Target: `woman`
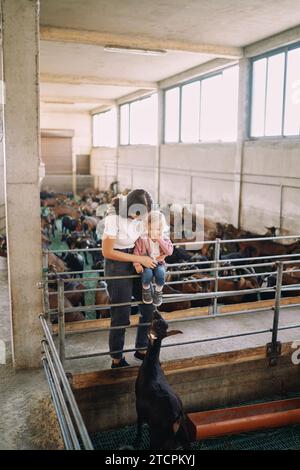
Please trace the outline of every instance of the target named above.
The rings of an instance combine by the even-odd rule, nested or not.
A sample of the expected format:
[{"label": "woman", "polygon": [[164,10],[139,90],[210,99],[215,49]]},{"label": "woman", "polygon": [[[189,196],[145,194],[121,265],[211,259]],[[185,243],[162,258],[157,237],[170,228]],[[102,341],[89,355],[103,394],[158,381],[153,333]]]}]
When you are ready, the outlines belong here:
[{"label": "woman", "polygon": [[[130,192],[126,197],[122,196],[115,198],[112,203],[112,212],[107,215],[103,234],[102,248],[105,261],[105,276],[131,276],[136,274],[132,263],[137,262],[146,268],[155,269],[157,262],[149,256],[141,256],[132,254],[134,249],[135,242],[144,232],[144,220],[150,211],[153,202],[151,196],[146,190],[137,189]],[[141,300],[142,288],[140,279],[127,278],[129,279],[115,279],[107,281],[111,303],[130,303],[133,295],[136,300]],[[112,360],[111,368],[129,366],[121,352],[124,346],[125,334],[125,329],[110,330],[109,344]],[[111,308],[111,327],[130,325],[131,305]],[[145,353],[139,349],[146,347],[148,342],[148,326],[138,326],[135,346],[138,350],[133,355],[138,359],[143,360]],[[154,305],[141,304],[139,307],[141,312],[140,323],[147,323],[151,321]]]}]

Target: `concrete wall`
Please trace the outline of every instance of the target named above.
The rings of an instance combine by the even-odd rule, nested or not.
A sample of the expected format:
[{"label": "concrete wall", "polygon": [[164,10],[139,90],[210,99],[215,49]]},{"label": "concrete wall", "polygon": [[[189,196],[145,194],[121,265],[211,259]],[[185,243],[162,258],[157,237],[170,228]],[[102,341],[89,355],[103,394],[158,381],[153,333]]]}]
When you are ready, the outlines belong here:
[{"label": "concrete wall", "polygon": [[204,204],[204,215],[215,220],[222,221],[231,221],[232,215],[233,174],[234,168],[235,144],[214,144],[191,144],[161,145],[160,196],[160,201],[162,205],[172,202],[183,203]]},{"label": "concrete wall", "polygon": [[67,113],[62,111],[52,112],[46,111],[41,108],[40,125],[41,129],[53,129],[72,130],[74,131],[73,144],[73,149],[76,155],[85,154],[90,154],[92,143],[92,120],[90,114],[82,112]]},{"label": "concrete wall", "polygon": [[[300,141],[292,139],[245,141],[243,160],[241,206],[241,224],[242,228],[264,234],[266,226],[281,226],[283,235],[300,233],[300,209],[297,201],[300,201]],[[234,180],[236,143],[204,143],[202,144],[170,144],[161,146],[160,169],[160,203],[164,205],[171,202],[204,204],[205,216],[217,221],[233,223],[234,205],[239,203],[235,201]],[[121,189],[139,187],[144,187],[154,193],[155,183],[155,161],[156,148],[148,146],[128,146],[119,148],[118,172]],[[93,148],[91,156],[91,174],[97,176],[96,181],[100,189],[106,189],[117,174],[117,149]]]},{"label": "concrete wall", "polygon": [[135,146],[121,146],[118,150],[119,154],[117,156],[117,149],[109,148],[100,148],[102,147],[93,148],[91,155],[91,174],[95,176],[95,186],[101,190],[107,189],[110,183],[117,177],[120,182],[120,190],[127,188],[133,188],[142,187],[154,194],[155,188],[155,161],[156,147],[145,145],[137,145]]},{"label": "concrete wall", "polygon": [[101,190],[106,190],[111,182],[116,179],[117,175],[117,153],[116,149],[112,148],[103,148],[97,147],[92,149],[90,165],[91,173],[94,177],[95,183],[95,187]]},{"label": "concrete wall", "polygon": [[[41,187],[44,190],[55,191],[72,192],[73,188],[73,180],[72,175],[49,175],[44,177]],[[77,175],[76,178],[76,187],[78,192],[88,188],[94,188],[94,178],[89,175]]]},{"label": "concrete wall", "polygon": [[[268,397],[272,397],[299,390],[299,366],[292,363],[291,356],[294,351],[290,343],[282,343],[282,352],[275,367],[270,367],[266,354],[265,346],[221,353],[187,359],[176,360],[163,363],[163,368],[169,384],[180,397],[186,413],[195,412],[230,406]],[[125,370],[119,370],[117,374],[113,374],[109,371],[100,371],[73,375],[73,391],[85,423],[89,432],[96,432],[119,428],[123,426],[136,423],[135,397],[134,386],[137,374],[139,368],[135,367]]]},{"label": "concrete wall", "polygon": [[247,141],[244,146],[243,179],[241,205],[241,222],[243,227],[247,229],[253,227],[263,231],[265,226],[273,225],[282,228],[282,233],[300,234],[300,140],[286,139],[282,140]]}]

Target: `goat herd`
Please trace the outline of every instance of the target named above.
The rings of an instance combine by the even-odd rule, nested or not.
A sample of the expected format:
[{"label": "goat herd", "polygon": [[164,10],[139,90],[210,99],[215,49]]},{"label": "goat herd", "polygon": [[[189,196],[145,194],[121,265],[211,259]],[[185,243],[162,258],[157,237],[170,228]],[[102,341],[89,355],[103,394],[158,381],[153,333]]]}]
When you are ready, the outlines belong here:
[{"label": "goat herd", "polygon": [[[48,275],[52,282],[49,286],[49,303],[51,309],[57,309],[57,273],[66,273],[61,275],[65,278],[65,308],[70,309],[66,316],[66,321],[77,321],[85,319],[85,313],[77,310],[71,313],[70,308],[86,304],[85,292],[80,292],[87,287],[82,280],[82,271],[88,269],[103,270],[103,257],[101,251],[101,235],[103,228],[103,221],[108,204],[116,194],[116,183],[111,183],[109,190],[98,194],[92,190],[83,191],[79,198],[70,193],[41,192],[41,235],[43,248],[53,248],[53,241],[58,239],[66,244],[66,248],[74,250],[86,250],[81,252],[54,253],[48,252]],[[253,241],[248,239],[262,236],[240,230],[229,224],[217,223],[204,219],[204,240],[212,240],[219,238],[223,240],[238,239],[236,243],[221,243],[220,266],[224,268],[219,272],[218,291],[235,291],[236,294],[221,298],[219,302],[224,304],[246,302],[274,297],[274,292],[239,294],[238,291],[266,286],[274,286],[276,282],[275,266],[259,267],[266,257],[299,253],[299,255],[283,276],[283,284],[287,285],[300,283],[299,261],[300,253],[300,241],[286,245],[269,240]],[[166,259],[168,267],[167,281],[164,287],[164,294],[171,294],[173,298],[177,294],[193,294],[214,292],[215,288],[214,274],[209,263],[214,257],[214,244],[206,244],[198,251],[190,251],[176,244],[178,240],[175,235],[174,224],[174,213],[169,211],[168,218],[170,225],[170,237],[175,244],[173,254]],[[168,302],[168,296],[165,296],[164,303],[158,310],[167,312],[212,304],[212,298],[197,298],[193,300],[185,300],[179,297],[176,302]],[[96,272],[93,276],[99,276],[95,293],[95,305],[108,304],[109,300],[105,282],[101,278],[103,272]],[[6,236],[0,236],[0,256],[6,256]],[[110,313],[108,308],[96,312],[96,318],[109,317]],[[274,236],[276,229],[272,227],[267,229],[265,237]],[[288,295],[300,295],[300,290],[293,290]],[[72,280],[68,281],[71,276],[68,271],[73,271]],[[95,251],[90,251],[91,247],[100,249]],[[247,261],[239,260],[243,258],[251,258]],[[270,274],[266,275],[262,272],[267,270]],[[252,262],[253,267],[245,267]],[[134,314],[137,307],[133,307]],[[195,225],[193,217],[193,230]],[[178,268],[178,263],[183,263]]]},{"label": "goat herd", "polygon": [[[102,278],[103,270],[103,258],[101,250],[101,235],[107,206],[116,192],[116,183],[112,183],[108,191],[97,194],[92,190],[84,191],[78,198],[69,193],[41,192],[41,231],[42,245],[44,249],[54,249],[58,241],[75,252],[48,252],[49,303],[49,307],[56,310],[58,306],[57,284],[58,274],[66,279],[64,285],[65,291],[64,304],[68,311],[65,316],[66,322],[84,320],[86,312],[77,310],[71,311],[72,307],[85,306],[87,297],[83,291],[87,287],[82,278],[84,270],[94,270],[93,277],[99,278],[95,286],[95,305],[110,304],[105,282]],[[220,303],[236,303],[259,300],[274,297],[274,289],[263,292],[246,294],[242,291],[263,286],[272,287],[276,284],[276,265],[261,267],[263,262],[279,255],[299,254],[287,268],[283,276],[283,285],[300,284],[300,241],[286,245],[269,240],[250,240],[262,236],[236,229],[235,226],[204,220],[204,239],[208,241],[219,238],[224,241],[220,246],[220,268],[218,280],[218,290],[236,292],[219,300]],[[186,418],[180,398],[173,391],[169,385],[160,366],[159,357],[161,342],[165,337],[182,332],[177,330],[168,331],[168,325],[156,309],[149,333],[149,344],[146,356],[140,368],[136,382],[136,404],[138,423],[135,447],[139,447],[141,436],[141,427],[144,422],[148,423],[150,435],[150,448],[155,449],[166,448],[171,449],[179,445],[189,448],[190,444]],[[204,244],[201,249],[190,251],[176,244],[180,241],[175,234],[175,222],[174,213],[167,207],[170,225],[170,236],[174,244],[173,254],[165,259],[168,265],[167,281],[164,287],[164,294],[171,294],[173,301],[177,294],[212,293],[215,289],[215,281],[210,261],[214,259],[214,243]],[[159,310],[166,312],[210,305],[213,299],[194,296],[188,296],[194,300],[186,300],[179,295],[175,303],[165,295],[164,301]],[[0,236],[0,256],[6,256],[7,249],[5,236]],[[96,311],[96,318],[111,316],[108,308]],[[274,236],[276,231],[274,227],[266,229],[265,237]],[[281,293],[283,295],[300,295],[297,285],[295,290]],[[136,313],[136,307],[132,307],[132,313]],[[193,217],[193,231],[196,225]],[[229,243],[224,240],[238,240]],[[52,322],[57,321],[54,315]]]}]

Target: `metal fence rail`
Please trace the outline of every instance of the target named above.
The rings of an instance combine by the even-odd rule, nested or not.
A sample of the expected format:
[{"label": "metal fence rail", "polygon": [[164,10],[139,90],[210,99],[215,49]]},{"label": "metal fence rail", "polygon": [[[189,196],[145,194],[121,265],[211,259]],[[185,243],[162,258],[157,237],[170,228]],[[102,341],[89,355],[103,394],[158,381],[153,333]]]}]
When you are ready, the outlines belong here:
[{"label": "metal fence rail", "polygon": [[[252,294],[275,293],[274,305],[274,318],[272,330],[256,330],[252,332],[228,336],[227,338],[272,332],[272,340],[269,350],[270,356],[276,354],[277,335],[281,328],[278,327],[281,295],[283,291],[300,290],[300,282],[289,287],[282,285],[283,274],[290,273],[288,265],[298,263],[300,268],[300,253],[226,259],[221,259],[220,255],[222,244],[246,242],[289,240],[300,240],[300,235],[294,236],[266,237],[226,240],[217,239],[210,241],[205,241],[201,244],[213,244],[215,248],[214,260],[192,261],[167,265],[168,271],[173,276],[200,274],[206,277],[198,279],[184,279],[169,281],[165,283],[171,285],[190,283],[202,283],[213,282],[213,292],[185,293],[164,295],[163,303],[169,303],[207,299],[212,301],[212,311],[210,315],[190,318],[194,320],[222,316],[218,312],[218,301],[222,298]],[[57,279],[49,279],[47,269],[48,249],[44,253],[44,277],[43,281],[45,313],[50,316],[58,315],[59,356],[63,364],[66,359],[77,359],[85,357],[90,357],[108,355],[109,351],[98,353],[76,356],[66,357],[65,350],[65,313],[80,311],[86,312],[106,310],[111,307],[126,306],[136,306],[143,302],[137,301],[110,304],[102,304],[65,308],[64,303],[64,296],[68,291],[64,287],[66,282],[78,280],[74,275],[81,273],[90,274],[100,274],[100,277],[79,278],[81,283],[93,281],[103,281],[114,279],[138,278],[140,275],[120,276],[102,276],[103,270],[68,271],[57,273]],[[250,278],[256,276],[267,276],[276,274],[276,287],[256,287],[247,289],[224,291],[219,291],[219,283],[223,280],[232,280],[237,281],[242,278]],[[227,337],[218,337],[195,340],[191,342],[175,343],[163,347],[177,346],[215,340],[226,339]],[[129,325],[97,329],[97,331],[108,331],[113,329],[136,328],[147,324],[142,322],[138,325]],[[49,309],[49,295],[58,295],[58,309]],[[70,252],[99,251],[99,248],[87,249],[70,250],[64,249],[51,251],[55,253]],[[255,308],[249,311],[241,311],[226,315],[243,314],[267,310],[260,308]],[[103,288],[94,287],[77,291],[82,293],[103,290]],[[199,242],[180,242],[173,245],[199,245]],[[49,292],[50,285],[57,284],[57,291]],[[263,272],[255,273],[254,268],[264,268]],[[224,269],[229,271],[226,276],[219,276]],[[184,321],[188,319],[178,319],[170,321],[178,322]],[[123,352],[135,351],[136,349],[123,350]],[[72,275],[65,280],[64,275]],[[185,266],[192,269],[179,269]],[[171,268],[180,268],[172,272]],[[299,268],[292,272],[300,272]],[[205,276],[209,272],[211,276]],[[289,329],[286,325],[283,329]],[[196,270],[193,266],[197,266]]]},{"label": "metal fence rail", "polygon": [[[266,346],[266,353],[269,358],[269,365],[274,367],[281,352],[281,344],[277,337],[280,331],[300,328],[300,324],[286,325],[279,327],[280,307],[281,295],[283,291],[300,290],[300,282],[289,287],[282,284],[284,274],[290,273],[289,265],[299,263],[299,269],[293,269],[293,273],[300,272],[300,254],[288,254],[238,258],[226,260],[220,258],[222,244],[237,243],[243,241],[276,241],[284,239],[300,239],[300,236],[283,236],[243,239],[206,241],[202,244],[214,244],[214,260],[196,261],[189,261],[182,263],[176,263],[167,265],[169,273],[174,276],[201,274],[202,278],[183,279],[168,281],[166,285],[173,285],[189,283],[214,283],[212,292],[187,293],[164,295],[163,303],[170,303],[206,299],[212,301],[212,310],[208,315],[187,317],[169,320],[169,323],[182,323],[193,320],[198,321],[210,318],[229,317],[236,315],[244,315],[255,312],[263,312],[270,309],[261,307],[222,314],[218,312],[218,301],[226,297],[252,294],[275,293],[273,323],[271,328],[253,330],[240,333],[199,338],[186,341],[162,345],[163,348],[190,345],[262,334],[271,333],[271,341]],[[64,361],[105,356],[114,353],[136,352],[137,348],[130,348],[119,351],[104,351],[70,356],[66,355],[66,344],[65,315],[70,312],[83,311],[96,311],[124,305],[138,305],[142,303],[138,301],[122,303],[93,305],[65,308],[64,301],[66,293],[71,292],[65,289],[65,282],[77,281],[76,274],[83,273],[96,276],[79,279],[81,283],[93,281],[104,281],[112,279],[138,278],[138,275],[124,276],[103,276],[104,270],[69,271],[57,273],[56,279],[49,278],[48,267],[48,256],[50,251],[46,250],[43,254],[43,281],[40,287],[43,287],[44,313],[39,316],[45,336],[42,342],[43,355],[42,361],[66,449],[93,449],[93,447],[64,370]],[[276,285],[272,287],[257,287],[248,289],[224,291],[219,290],[220,282],[225,280],[230,281],[238,281],[242,278],[250,279],[258,275],[263,277],[276,274]],[[58,318],[58,351],[57,351],[46,320],[56,314]],[[100,332],[118,329],[126,329],[149,325],[151,323],[138,323],[140,324],[111,327],[103,327],[96,330]],[[94,249],[50,250],[54,253],[70,252],[99,251],[99,247]],[[50,309],[49,299],[52,295],[57,295],[58,303],[58,309]],[[76,291],[80,293],[102,291],[103,287],[88,288]],[[199,242],[183,242],[174,244],[177,246],[186,245],[199,245]],[[74,331],[69,334],[85,333],[94,330]],[[300,306],[299,302],[291,305],[286,305],[285,308]],[[57,286],[55,292],[48,292],[53,285]],[[254,272],[255,267],[263,270],[258,273]],[[224,270],[229,272],[225,275],[221,275]],[[66,274],[73,276],[65,279]]]},{"label": "metal fence rail", "polygon": [[[94,449],[79,410],[68,380],[56,349],[44,314],[40,314],[40,319],[45,337],[42,341],[43,356],[42,361],[48,383],[53,401],[65,446],[67,450],[79,450],[83,447],[86,451]],[[78,434],[80,438],[79,442]]]}]

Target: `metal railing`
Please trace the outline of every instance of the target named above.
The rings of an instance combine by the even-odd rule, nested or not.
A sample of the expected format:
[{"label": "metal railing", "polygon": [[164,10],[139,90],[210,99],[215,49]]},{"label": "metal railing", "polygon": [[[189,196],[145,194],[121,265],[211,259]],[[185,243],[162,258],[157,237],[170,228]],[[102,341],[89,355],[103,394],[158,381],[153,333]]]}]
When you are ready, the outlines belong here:
[{"label": "metal railing", "polygon": [[43,350],[42,362],[50,390],[52,399],[57,416],[66,450],[81,450],[82,448],[86,450],[92,450],[93,446],[90,439],[68,380],[58,354],[44,314],[40,314],[40,319],[44,334],[44,338],[42,341],[42,352]]},{"label": "metal railing", "polygon": [[[171,320],[169,322],[180,322],[237,315],[262,311],[270,310],[270,307],[245,310],[224,314],[218,314],[218,299],[233,296],[241,296],[252,294],[259,296],[264,293],[273,293],[275,297],[273,310],[274,314],[273,327],[265,330],[255,330],[250,332],[195,340],[164,345],[161,347],[170,347],[245,336],[272,332],[272,340],[268,352],[271,358],[270,363],[275,364],[278,331],[300,327],[300,325],[286,326],[279,328],[280,299],[283,291],[300,290],[300,284],[294,284],[290,287],[281,285],[283,275],[291,272],[283,267],[300,262],[300,253],[238,258],[226,260],[220,258],[222,244],[263,241],[276,241],[286,239],[299,239],[300,235],[296,236],[266,237],[241,239],[205,241],[201,244],[215,244],[214,260],[192,261],[167,265],[168,269],[186,266],[197,266],[197,269],[177,270],[169,272],[174,276],[199,274],[203,274],[204,278],[196,279],[183,279],[166,282],[167,286],[177,284],[214,282],[213,292],[203,292],[188,294],[164,295],[163,303],[169,303],[200,300],[212,300],[212,310],[207,316],[195,316],[187,318]],[[143,303],[139,301],[82,306],[65,308],[64,302],[65,292],[65,283],[76,280],[75,274],[87,274],[98,273],[97,277],[80,278],[81,283],[93,281],[104,281],[113,279],[138,278],[140,275],[120,276],[103,276],[103,269],[79,271],[69,271],[57,273],[57,279],[49,279],[47,267],[48,263],[48,251],[44,251],[44,279],[43,283],[45,312],[47,316],[58,315],[58,340],[59,356],[63,365],[68,360],[108,355],[115,353],[136,351],[136,348],[128,349],[121,351],[109,351],[80,355],[66,356],[65,345],[66,334],[65,329],[65,314],[78,311],[83,312],[107,310],[111,307],[126,306],[134,306]],[[257,276],[276,275],[276,287],[253,287],[246,289],[223,291],[219,291],[219,283],[223,280],[237,280],[243,278],[253,278]],[[97,331],[107,331],[115,329],[126,329],[149,325],[149,323],[140,323],[136,325],[130,325],[102,328],[98,328]],[[58,295],[58,309],[49,309],[49,295]],[[68,249],[53,250],[52,253],[94,251],[99,251],[99,248],[90,249],[66,250]],[[222,276],[218,275],[225,270],[232,271],[243,270],[243,272]],[[103,290],[96,287],[78,290],[82,293]],[[57,292],[49,292],[48,286],[52,283],[57,283]],[[199,242],[182,242],[173,244],[176,246],[198,244]],[[268,270],[256,273],[253,268],[263,268]],[[285,308],[295,307],[300,305],[295,303]],[[73,331],[72,334],[79,334],[83,331]],[[63,278],[66,274],[73,277]],[[300,272],[300,269],[296,269],[292,272]],[[231,263],[228,267],[224,263]],[[94,329],[83,332],[95,331]],[[240,263],[233,266],[232,263]],[[207,267],[201,268],[204,264]]]}]

